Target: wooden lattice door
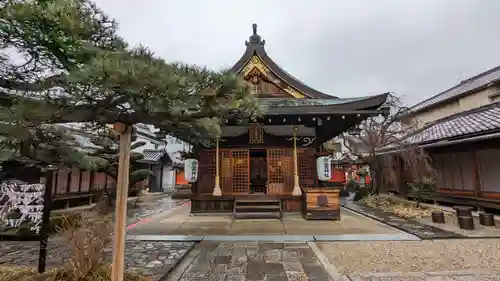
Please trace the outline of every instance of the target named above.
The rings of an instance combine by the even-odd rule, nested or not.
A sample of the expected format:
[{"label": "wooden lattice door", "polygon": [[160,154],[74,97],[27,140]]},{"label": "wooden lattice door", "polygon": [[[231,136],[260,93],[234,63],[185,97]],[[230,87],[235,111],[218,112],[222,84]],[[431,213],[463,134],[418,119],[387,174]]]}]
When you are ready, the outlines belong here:
[{"label": "wooden lattice door", "polygon": [[229,150],[221,150],[220,153],[220,172],[221,182],[220,180],[221,187],[223,194],[229,194],[233,192],[232,189],[232,176],[233,172],[232,167],[232,162],[231,151]]},{"label": "wooden lattice door", "polygon": [[315,181],[316,169],[315,164],[316,166],[314,154],[315,150],[313,149],[306,148],[298,151],[298,166],[300,185],[303,188],[309,188],[314,186],[316,182]]},{"label": "wooden lattice door", "polygon": [[268,174],[268,194],[272,194],[281,195],[285,194],[289,192],[293,186],[293,160],[291,151],[284,149],[268,149],[267,152]]},{"label": "wooden lattice door", "polygon": [[215,150],[208,150],[200,153],[199,166],[199,177],[196,183],[197,187],[197,194],[212,194],[215,183],[216,165],[216,160],[215,162],[216,157]]},{"label": "wooden lattice door", "polygon": [[242,193],[249,194],[250,183],[249,154],[249,150],[231,150],[232,166],[231,168],[232,174],[231,182],[232,186],[232,193]]}]

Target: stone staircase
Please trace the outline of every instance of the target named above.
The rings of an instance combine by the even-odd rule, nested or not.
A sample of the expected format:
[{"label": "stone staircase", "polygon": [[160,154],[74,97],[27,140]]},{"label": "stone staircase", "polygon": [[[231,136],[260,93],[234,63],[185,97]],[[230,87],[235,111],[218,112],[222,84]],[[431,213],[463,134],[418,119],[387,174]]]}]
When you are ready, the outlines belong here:
[{"label": "stone staircase", "polygon": [[271,218],[280,219],[283,217],[283,213],[281,203],[281,201],[276,199],[259,199],[235,199],[234,203],[233,212],[233,218],[236,219],[273,219]]}]

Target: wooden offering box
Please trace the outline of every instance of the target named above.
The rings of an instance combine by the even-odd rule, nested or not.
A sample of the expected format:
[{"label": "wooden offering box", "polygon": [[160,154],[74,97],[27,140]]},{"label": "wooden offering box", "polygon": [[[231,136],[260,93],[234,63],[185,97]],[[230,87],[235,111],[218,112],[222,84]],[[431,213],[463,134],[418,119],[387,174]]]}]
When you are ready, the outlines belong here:
[{"label": "wooden offering box", "polygon": [[304,199],[303,214],[304,218],[310,220],[314,219],[327,220],[340,220],[340,207],[339,190],[330,188],[310,188],[308,189],[304,189],[303,192]]}]

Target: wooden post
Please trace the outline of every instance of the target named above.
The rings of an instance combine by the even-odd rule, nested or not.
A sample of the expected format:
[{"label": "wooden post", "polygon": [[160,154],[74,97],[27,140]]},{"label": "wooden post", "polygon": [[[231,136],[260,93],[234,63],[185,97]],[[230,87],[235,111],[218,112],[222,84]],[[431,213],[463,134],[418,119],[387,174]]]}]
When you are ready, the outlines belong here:
[{"label": "wooden post", "polygon": [[302,194],[299,183],[298,161],[296,138],[297,127],[295,125],[293,128],[293,147],[294,169],[294,186],[293,190],[292,195],[297,196],[303,195]]},{"label": "wooden post", "polygon": [[39,251],[38,268],[38,273],[42,273],[45,272],[46,267],[47,245],[49,236],[49,232],[51,227],[50,220],[50,216],[52,205],[52,190],[54,182],[54,176],[56,169],[49,164],[45,172],[46,176],[44,184],[43,206],[42,217],[42,223],[39,235],[40,241]]},{"label": "wooden post", "polygon": [[121,123],[116,123],[113,128],[120,134],[119,151],[119,157],[118,172],[116,196],[115,224],[114,229],[114,234],[113,257],[111,281],[123,281],[124,271],[124,260],[125,240],[126,230],[125,226],[126,222],[127,202],[129,179],[130,153],[132,126]]},{"label": "wooden post", "polygon": [[469,145],[470,153],[472,157],[472,161],[473,166],[472,173],[473,184],[474,196],[478,197],[482,197],[482,185],[480,169],[480,165],[478,162],[478,156],[477,151],[474,147]]},{"label": "wooden post", "polygon": [[220,174],[219,156],[219,139],[217,136],[216,143],[216,169],[215,182],[215,186],[213,192],[213,196],[221,196],[222,194],[220,186]]}]

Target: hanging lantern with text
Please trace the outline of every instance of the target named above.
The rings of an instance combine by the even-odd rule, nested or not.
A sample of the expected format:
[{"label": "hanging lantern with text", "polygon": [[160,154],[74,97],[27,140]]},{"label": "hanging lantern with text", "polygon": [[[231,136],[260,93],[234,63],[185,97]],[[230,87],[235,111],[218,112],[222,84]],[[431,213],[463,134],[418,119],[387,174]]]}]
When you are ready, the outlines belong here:
[{"label": "hanging lantern with text", "polygon": [[192,182],[196,182],[198,177],[198,160],[193,158],[189,158],[184,160],[184,176],[186,181],[192,183]]},{"label": "hanging lantern with text", "polygon": [[326,156],[321,156],[316,159],[317,168],[317,175],[319,180],[322,181],[326,181],[330,180],[332,175],[331,162],[330,157]]}]

